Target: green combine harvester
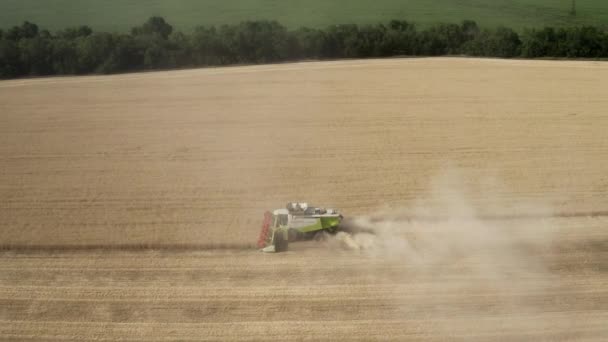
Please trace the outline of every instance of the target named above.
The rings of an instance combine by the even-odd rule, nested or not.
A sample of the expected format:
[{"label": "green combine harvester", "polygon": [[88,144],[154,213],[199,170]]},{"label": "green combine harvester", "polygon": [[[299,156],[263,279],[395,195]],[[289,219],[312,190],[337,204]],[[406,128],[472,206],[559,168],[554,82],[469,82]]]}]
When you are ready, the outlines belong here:
[{"label": "green combine harvester", "polygon": [[258,247],[264,252],[281,252],[287,250],[289,242],[310,239],[319,239],[326,233],[334,233],[338,230],[339,225],[343,218],[336,209],[329,209],[310,206],[306,203],[297,203],[288,203],[285,209],[279,209],[265,213],[262,229],[258,242]]}]

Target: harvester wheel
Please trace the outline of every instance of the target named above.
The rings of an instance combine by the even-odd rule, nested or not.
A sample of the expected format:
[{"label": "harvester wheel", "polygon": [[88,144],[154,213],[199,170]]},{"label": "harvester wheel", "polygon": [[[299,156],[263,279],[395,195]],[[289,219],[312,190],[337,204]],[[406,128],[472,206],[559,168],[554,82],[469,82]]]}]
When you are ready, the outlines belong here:
[{"label": "harvester wheel", "polygon": [[288,240],[285,240],[284,235],[282,232],[276,232],[274,238],[275,251],[278,252],[282,252],[287,250],[288,244]]}]

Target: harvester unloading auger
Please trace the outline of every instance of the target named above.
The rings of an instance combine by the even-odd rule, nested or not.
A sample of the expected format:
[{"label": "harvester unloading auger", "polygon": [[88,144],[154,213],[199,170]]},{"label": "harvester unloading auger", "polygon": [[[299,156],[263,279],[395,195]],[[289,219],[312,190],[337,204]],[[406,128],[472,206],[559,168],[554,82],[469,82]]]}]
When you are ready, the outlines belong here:
[{"label": "harvester unloading auger", "polygon": [[308,239],[313,239],[321,236],[326,233],[335,233],[338,229],[340,223],[343,217],[334,209],[329,209],[310,206],[306,203],[288,203],[285,209],[279,209],[265,213],[262,228],[258,242],[258,247],[265,252],[279,252],[287,250],[289,242]]}]

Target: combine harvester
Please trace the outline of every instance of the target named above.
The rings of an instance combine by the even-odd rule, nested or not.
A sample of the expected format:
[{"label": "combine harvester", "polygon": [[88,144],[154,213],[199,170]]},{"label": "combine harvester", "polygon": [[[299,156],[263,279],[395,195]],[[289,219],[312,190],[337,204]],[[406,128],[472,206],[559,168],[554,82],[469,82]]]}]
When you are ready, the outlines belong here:
[{"label": "combine harvester", "polygon": [[336,209],[329,209],[310,206],[306,203],[288,203],[285,209],[279,209],[265,213],[263,224],[258,243],[258,247],[264,252],[281,252],[287,250],[289,242],[308,239],[321,239],[325,233],[335,233],[338,229],[339,225],[343,218]]}]

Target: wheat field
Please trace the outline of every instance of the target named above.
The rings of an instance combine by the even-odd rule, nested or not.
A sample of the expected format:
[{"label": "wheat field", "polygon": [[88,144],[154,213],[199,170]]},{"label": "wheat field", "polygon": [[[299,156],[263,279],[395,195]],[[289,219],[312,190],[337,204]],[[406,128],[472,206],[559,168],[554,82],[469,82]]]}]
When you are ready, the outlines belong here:
[{"label": "wheat field", "polygon": [[[297,63],[103,76],[29,79],[0,82],[0,331],[0,340],[97,341],[268,340],[577,340],[600,341],[608,337],[608,232],[608,138],[608,64],[600,62],[530,61],[451,58],[431,58]],[[356,248],[346,248],[340,239],[292,244],[286,254],[264,255],[253,249],[264,211],[294,200],[339,208],[352,224],[373,228],[377,236],[352,236]]]}]

